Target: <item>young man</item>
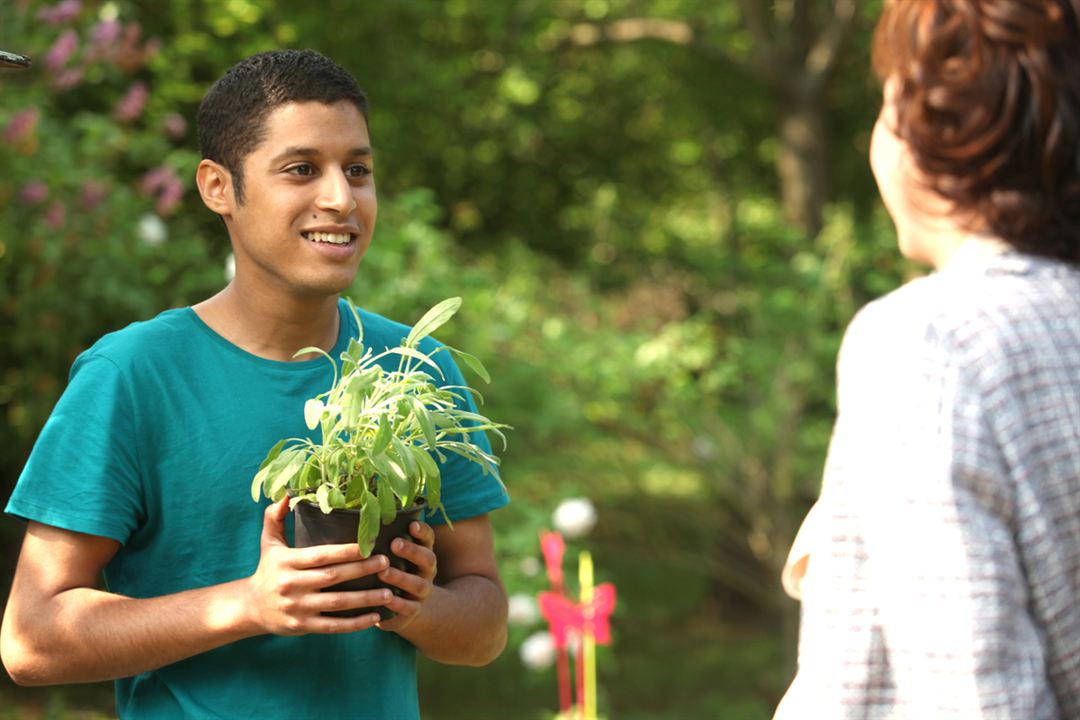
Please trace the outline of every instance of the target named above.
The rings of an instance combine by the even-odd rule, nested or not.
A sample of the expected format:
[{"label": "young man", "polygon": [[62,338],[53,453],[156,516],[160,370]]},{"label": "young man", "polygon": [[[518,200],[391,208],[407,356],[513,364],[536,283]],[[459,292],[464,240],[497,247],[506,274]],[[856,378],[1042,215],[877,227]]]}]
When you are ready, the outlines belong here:
[{"label": "young man", "polygon": [[[294,549],[285,540],[286,501],[259,511],[246,490],[263,455],[279,438],[304,436],[303,401],[326,389],[330,379],[325,359],[292,359],[297,348],[317,345],[336,357],[357,329],[339,294],[348,288],[371,241],[377,207],[366,98],[350,75],[317,52],[282,51],[257,55],[234,66],[212,87],[200,106],[198,121],[203,157],[195,177],[204,202],[227,226],[236,259],[236,278],[220,293],[193,307],[169,311],[103,338],[75,362],[69,384],[31,455],[6,511],[29,522],[0,636],[0,654],[12,679],[25,686],[116,679],[118,713],[125,718],[418,718],[414,651],[441,662],[482,666],[497,656],[505,643],[506,597],[498,574],[487,513],[508,502],[503,485],[466,461],[449,460],[442,466],[445,504],[455,527],[414,522],[411,541],[396,540],[392,551],[418,567],[414,574],[391,569],[385,556],[361,557],[355,544]],[[363,312],[364,343],[377,349],[398,345],[409,328]],[[319,592],[343,580],[376,573],[404,591]],[[381,624],[376,613],[348,619],[324,616],[322,611],[384,604],[397,615]],[[465,382],[445,353],[440,353],[447,385]],[[108,590],[97,589],[103,571]]]}]

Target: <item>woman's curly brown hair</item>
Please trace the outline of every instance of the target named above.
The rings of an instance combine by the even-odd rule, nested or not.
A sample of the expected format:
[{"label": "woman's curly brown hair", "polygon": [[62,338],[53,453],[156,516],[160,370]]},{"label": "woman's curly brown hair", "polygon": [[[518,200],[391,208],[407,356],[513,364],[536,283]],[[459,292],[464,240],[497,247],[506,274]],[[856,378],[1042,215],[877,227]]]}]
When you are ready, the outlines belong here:
[{"label": "woman's curly brown hair", "polygon": [[928,187],[953,203],[959,212],[972,214],[986,224],[986,229],[1022,251],[1080,262],[1080,0],[890,0],[876,28],[873,49],[874,68],[882,79],[896,79],[897,133],[909,146]]}]

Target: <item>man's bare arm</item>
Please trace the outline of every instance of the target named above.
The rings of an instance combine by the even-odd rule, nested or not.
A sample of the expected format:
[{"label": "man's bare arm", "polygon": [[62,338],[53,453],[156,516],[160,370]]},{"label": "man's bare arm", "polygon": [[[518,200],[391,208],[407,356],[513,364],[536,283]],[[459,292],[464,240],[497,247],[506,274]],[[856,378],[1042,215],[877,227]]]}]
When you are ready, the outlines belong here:
[{"label": "man's bare arm", "polygon": [[[491,663],[505,647],[507,635],[507,597],[498,572],[490,523],[487,514],[478,517],[455,522],[454,528],[413,523],[415,544],[396,540],[391,550],[415,563],[421,570],[416,576],[393,569],[384,570],[380,577],[408,591],[414,599],[394,597],[386,606],[400,614],[396,618],[379,624],[380,628],[397,632],[412,643],[429,658],[442,663],[479,666]],[[433,571],[437,562],[437,573],[434,583],[425,581],[425,564]]]},{"label": "man's bare arm", "polygon": [[382,557],[361,561],[355,544],[296,549],[287,547],[282,530],[287,503],[270,506],[265,515],[259,568],[253,576],[219,585],[148,599],[134,599],[96,589],[100,572],[120,547],[114,540],[72,532],[32,522],[28,526],[0,634],[0,656],[10,676],[21,685],[41,685],[109,680],[149,671],[244,638],[266,633],[285,635],[350,632],[371,627],[379,618],[374,613],[351,619],[323,617],[321,611],[383,604],[389,599],[387,590],[322,594],[319,589],[339,581],[376,572],[387,566]]}]

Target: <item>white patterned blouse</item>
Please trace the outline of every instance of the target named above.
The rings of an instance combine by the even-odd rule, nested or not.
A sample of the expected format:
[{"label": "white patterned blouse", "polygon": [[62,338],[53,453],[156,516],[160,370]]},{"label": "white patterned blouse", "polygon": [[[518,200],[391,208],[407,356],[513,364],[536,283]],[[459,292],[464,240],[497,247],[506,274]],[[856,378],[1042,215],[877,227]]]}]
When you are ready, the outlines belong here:
[{"label": "white patterned blouse", "polygon": [[848,718],[1051,720],[1080,717],[1080,268],[1014,252],[982,254],[964,247],[943,270],[908,284],[861,310],[847,330],[838,361],[838,411],[820,498],[793,550],[789,570],[803,571],[798,673],[775,715],[782,720]]}]

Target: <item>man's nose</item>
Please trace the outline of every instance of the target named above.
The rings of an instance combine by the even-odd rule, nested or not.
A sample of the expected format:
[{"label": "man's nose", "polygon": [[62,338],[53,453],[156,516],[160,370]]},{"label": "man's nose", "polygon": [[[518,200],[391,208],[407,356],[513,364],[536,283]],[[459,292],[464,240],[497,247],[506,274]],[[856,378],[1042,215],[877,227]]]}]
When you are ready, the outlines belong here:
[{"label": "man's nose", "polygon": [[352,187],[343,171],[338,169],[326,171],[320,181],[319,194],[317,205],[320,209],[331,211],[339,215],[344,216],[352,212],[357,206]]}]

